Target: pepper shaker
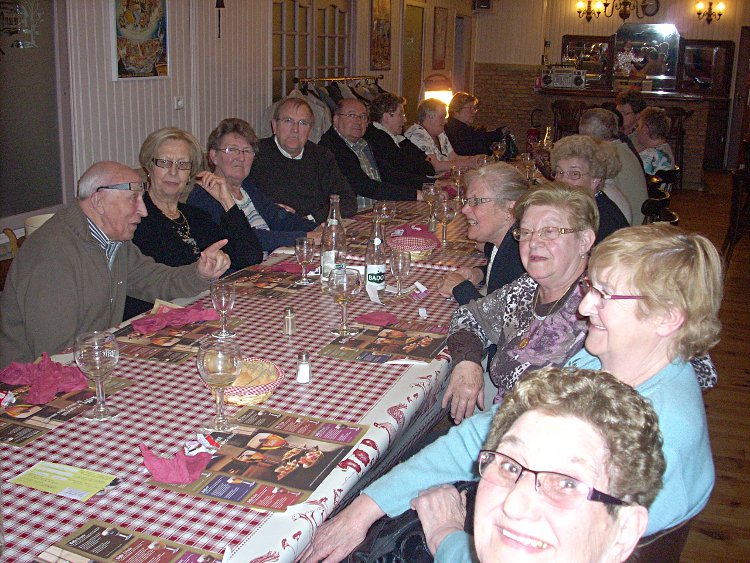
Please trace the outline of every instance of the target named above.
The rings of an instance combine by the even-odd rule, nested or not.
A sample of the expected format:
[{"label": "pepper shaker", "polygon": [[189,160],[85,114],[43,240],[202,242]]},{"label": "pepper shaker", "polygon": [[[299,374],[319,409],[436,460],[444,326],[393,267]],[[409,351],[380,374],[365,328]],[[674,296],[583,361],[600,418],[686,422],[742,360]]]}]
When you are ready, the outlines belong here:
[{"label": "pepper shaker", "polygon": [[296,382],[302,384],[308,384],[311,380],[311,368],[309,360],[309,356],[307,352],[304,351],[299,353],[298,358]]},{"label": "pepper shaker", "polygon": [[293,336],[296,330],[295,315],[294,311],[292,307],[287,307],[284,317],[284,322],[283,333],[288,336]]}]

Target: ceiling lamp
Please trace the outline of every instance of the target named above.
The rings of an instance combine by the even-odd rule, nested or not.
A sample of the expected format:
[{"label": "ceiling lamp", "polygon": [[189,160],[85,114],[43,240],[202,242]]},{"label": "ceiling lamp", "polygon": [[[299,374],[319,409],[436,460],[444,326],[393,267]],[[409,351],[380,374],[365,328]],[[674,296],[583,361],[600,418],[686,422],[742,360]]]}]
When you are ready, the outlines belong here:
[{"label": "ceiling lamp", "polygon": [[579,18],[585,17],[587,22],[591,21],[594,15],[598,18],[601,14],[604,9],[604,5],[601,1],[597,1],[592,8],[592,0],[585,2],[582,0],[578,0],[576,7]]},{"label": "ceiling lamp", "polygon": [[711,0],[708,4],[708,8],[706,11],[704,2],[697,2],[695,7],[699,21],[704,18],[709,25],[713,19],[719,20],[723,14],[725,7],[724,3],[720,2],[717,4],[716,11],[713,10],[713,3]]},{"label": "ceiling lamp", "polygon": [[639,20],[647,16],[653,16],[658,12],[660,5],[660,0],[614,0],[613,2],[603,1],[604,15],[607,17],[612,17],[616,11],[622,20],[627,20],[633,12]]}]

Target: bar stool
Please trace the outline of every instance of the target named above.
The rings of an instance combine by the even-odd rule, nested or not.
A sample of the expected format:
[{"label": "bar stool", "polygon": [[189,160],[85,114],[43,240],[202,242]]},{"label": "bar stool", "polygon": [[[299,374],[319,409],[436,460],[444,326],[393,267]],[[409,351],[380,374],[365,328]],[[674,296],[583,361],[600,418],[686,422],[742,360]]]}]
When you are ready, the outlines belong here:
[{"label": "bar stool", "polygon": [[554,141],[558,140],[562,137],[571,134],[577,134],[579,122],[582,114],[588,107],[585,102],[578,100],[569,100],[562,99],[553,101],[552,105],[554,129]]},{"label": "bar stool", "polygon": [[745,169],[732,171],[732,191],[729,224],[721,250],[727,270],[735,247],[750,225],[750,138],[743,139],[743,146]]},{"label": "bar stool", "polygon": [[663,107],[671,122],[670,130],[667,136],[667,140],[674,149],[675,163],[679,168],[676,181],[677,186],[682,190],[683,176],[682,172],[684,156],[684,141],[685,133],[684,124],[686,120],[694,114],[694,110],[686,110],[681,107]]}]

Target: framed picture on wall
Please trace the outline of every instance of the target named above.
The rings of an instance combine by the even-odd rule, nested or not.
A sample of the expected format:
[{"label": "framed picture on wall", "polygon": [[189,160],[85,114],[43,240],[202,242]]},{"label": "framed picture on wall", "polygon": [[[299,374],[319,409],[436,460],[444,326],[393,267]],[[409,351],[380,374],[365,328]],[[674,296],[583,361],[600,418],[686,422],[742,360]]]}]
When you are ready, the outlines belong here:
[{"label": "framed picture on wall", "polygon": [[113,39],[113,57],[114,61],[113,80],[164,77],[169,75],[167,31],[167,0],[111,0],[114,30]]},{"label": "framed picture on wall", "polygon": [[392,42],[391,31],[391,0],[371,0],[370,52],[370,66],[371,70],[390,70],[391,66],[391,46]]},{"label": "framed picture on wall", "polygon": [[433,52],[432,68],[436,70],[446,68],[447,41],[448,23],[448,9],[444,7],[435,7],[434,14]]}]

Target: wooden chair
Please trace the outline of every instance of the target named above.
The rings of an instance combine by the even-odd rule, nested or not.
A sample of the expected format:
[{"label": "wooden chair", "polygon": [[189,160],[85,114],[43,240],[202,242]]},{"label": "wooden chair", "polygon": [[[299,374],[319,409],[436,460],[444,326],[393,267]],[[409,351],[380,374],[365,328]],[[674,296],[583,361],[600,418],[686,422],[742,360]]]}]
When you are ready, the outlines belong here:
[{"label": "wooden chair", "polygon": [[661,170],[657,171],[654,175],[660,179],[662,183],[662,189],[667,192],[671,192],[673,188],[678,182],[681,177],[681,169],[679,166],[675,165],[674,169],[670,170]]},{"label": "wooden chair", "polygon": [[554,129],[554,142],[564,136],[578,133],[578,127],[581,115],[588,107],[585,102],[578,100],[569,100],[562,99],[553,101],[552,105]]},{"label": "wooden chair", "polygon": [[17,255],[19,247],[19,242],[12,228],[4,228],[2,232],[8,237],[9,241],[9,246],[11,253],[12,257],[15,257]]},{"label": "wooden chair", "polygon": [[642,537],[631,555],[626,561],[626,563],[679,563],[681,552],[683,551],[692,523],[692,519],[684,522],[676,526],[649,536]]},{"label": "wooden chair", "polygon": [[744,171],[737,170],[732,172],[732,190],[729,225],[721,248],[721,252],[724,258],[725,269],[728,269],[735,247],[744,234],[746,233],[750,224],[750,169],[746,168]]},{"label": "wooden chair", "polygon": [[676,183],[681,190],[683,180],[681,171],[684,166],[684,140],[686,132],[684,126],[685,121],[694,114],[694,110],[686,110],[681,107],[663,107],[671,122],[670,130],[667,136],[667,140],[674,149],[675,163],[679,168],[677,175]]},{"label": "wooden chair", "polygon": [[644,216],[643,224],[648,224],[661,221],[661,215],[663,210],[667,209],[670,201],[670,194],[660,189],[659,188],[658,193],[652,191],[647,199],[643,202],[641,210]]}]

